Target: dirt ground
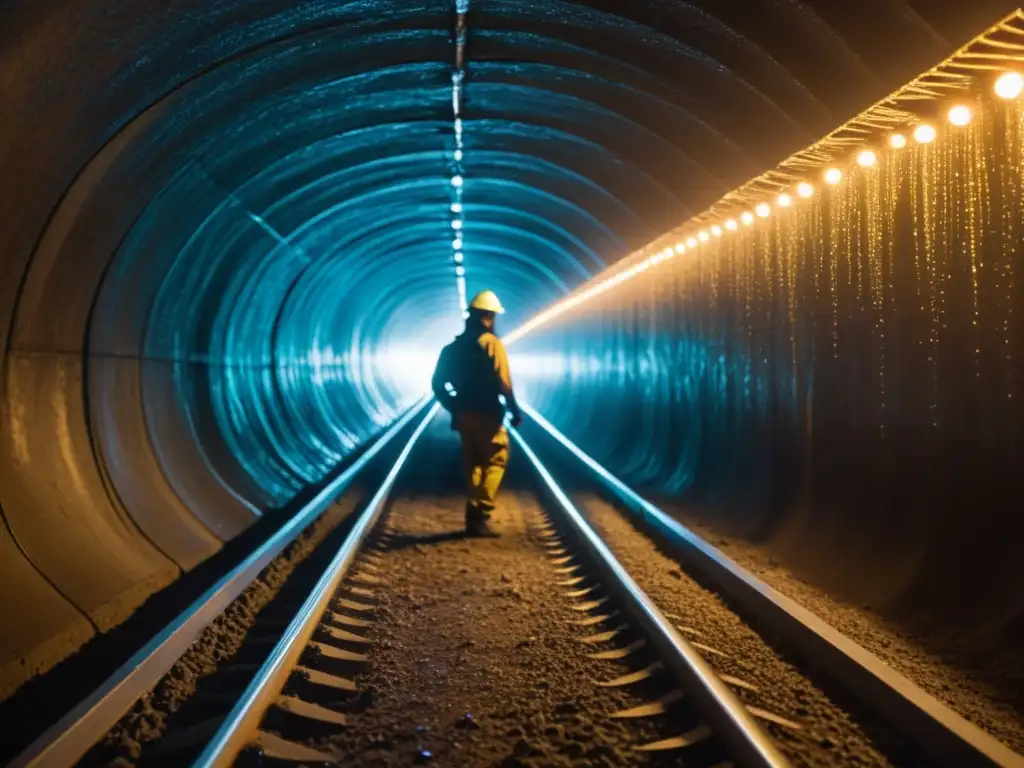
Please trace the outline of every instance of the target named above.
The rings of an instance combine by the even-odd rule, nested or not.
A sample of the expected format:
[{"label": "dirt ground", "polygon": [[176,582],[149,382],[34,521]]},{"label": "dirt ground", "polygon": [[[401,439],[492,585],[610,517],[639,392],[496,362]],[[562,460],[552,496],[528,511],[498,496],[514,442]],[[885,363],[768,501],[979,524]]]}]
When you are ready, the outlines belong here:
[{"label": "dirt ground", "polygon": [[574,611],[542,543],[532,526],[542,521],[526,475],[526,457],[515,454],[493,525],[503,535],[497,539],[465,539],[461,534],[463,523],[453,439],[432,429],[400,486],[387,524],[391,538],[381,551],[378,572],[384,576],[370,634],[374,642],[367,667],[355,680],[369,695],[369,706],[350,717],[348,728],[316,745],[335,753],[340,763],[364,766],[402,766],[420,762],[446,766],[609,766],[682,764],[680,752],[649,755],[633,748],[687,730],[662,718],[639,721],[611,720],[611,713],[651,700],[645,691],[631,688],[601,689],[594,682],[613,679],[633,669],[623,663],[589,659],[586,654],[603,646],[588,647],[578,640],[591,632],[573,624],[585,614]]},{"label": "dirt ground", "polygon": [[[351,673],[360,691],[338,708],[348,716],[347,727],[307,733],[301,740],[334,756],[339,764],[366,766],[575,766],[716,765],[722,750],[711,738],[695,751],[642,752],[637,747],[687,732],[701,724],[685,705],[653,718],[622,720],[611,717],[615,712],[651,702],[667,691],[664,677],[625,687],[605,688],[599,685],[642,667],[652,659],[638,653],[623,660],[593,659],[588,654],[621,647],[636,632],[627,626],[622,637],[589,646],[579,641],[598,629],[579,625],[587,615],[557,572],[538,528],[544,521],[525,456],[515,450],[494,522],[500,539],[469,539],[464,536],[457,442],[440,419],[424,435],[397,484],[384,532],[375,545],[377,584],[367,587],[367,660]],[[794,765],[824,766],[926,765],[837,691],[822,690],[742,622],[730,608],[692,579],[616,511],[592,496],[573,496],[637,582],[701,650],[713,668],[738,680],[736,691],[745,702],[791,722],[764,722]],[[340,524],[356,502],[349,498],[285,552],[224,616],[212,626],[153,692],[143,699],[83,764],[126,767],[170,764],[161,755],[175,738],[199,738],[248,678],[234,668],[256,665],[273,634],[269,629],[284,620],[303,590],[289,581],[313,581],[330,553],[322,550],[344,532]]]},{"label": "dirt ground", "polygon": [[737,694],[747,704],[772,713],[800,726],[796,728],[768,721],[766,725],[790,760],[799,765],[827,766],[844,765],[921,765],[924,758],[907,747],[901,738],[885,725],[863,710],[841,690],[828,686],[827,681],[808,678],[797,659],[791,659],[768,643],[725,602],[685,573],[679,562],[638,531],[625,516],[593,494],[573,493],[574,500],[639,585],[665,613],[671,615],[717,673],[736,677],[754,688],[736,687]]},{"label": "dirt ground", "polygon": [[757,545],[726,534],[680,510],[674,510],[673,514],[696,533],[720,549],[729,557],[771,586],[792,599],[868,650],[962,716],[1020,753],[1024,753],[1024,680],[1019,656],[1006,659],[994,654],[980,660],[966,637],[935,638],[923,636],[867,607],[838,600],[807,578],[788,569],[769,543]]},{"label": "dirt ground", "polygon": [[[107,735],[79,763],[80,768],[180,765],[183,758],[173,752],[174,743],[188,743],[212,734],[218,718],[224,715],[247,682],[245,670],[256,669],[269,645],[258,642],[255,630],[298,569],[314,570],[324,542],[343,533],[342,525],[352,512],[359,492],[338,501],[266,567],[257,579],[201,634],[188,651],[149,693],[144,695]],[[193,752],[202,745],[196,741]]]}]

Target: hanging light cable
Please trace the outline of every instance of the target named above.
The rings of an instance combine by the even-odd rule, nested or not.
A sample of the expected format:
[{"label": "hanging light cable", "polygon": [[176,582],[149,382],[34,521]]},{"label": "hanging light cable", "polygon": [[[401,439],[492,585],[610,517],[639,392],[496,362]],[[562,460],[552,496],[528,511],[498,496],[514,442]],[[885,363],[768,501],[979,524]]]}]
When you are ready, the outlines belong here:
[{"label": "hanging light cable", "polygon": [[452,99],[454,148],[450,170],[451,217],[451,228],[460,235],[453,243],[452,261],[455,266],[455,271],[460,310],[465,318],[468,313],[468,306],[465,273],[464,234],[464,207],[462,199],[465,183],[464,167],[463,114],[465,74],[465,56],[467,32],[467,16],[469,9],[469,0],[454,0],[454,58],[452,72]]}]

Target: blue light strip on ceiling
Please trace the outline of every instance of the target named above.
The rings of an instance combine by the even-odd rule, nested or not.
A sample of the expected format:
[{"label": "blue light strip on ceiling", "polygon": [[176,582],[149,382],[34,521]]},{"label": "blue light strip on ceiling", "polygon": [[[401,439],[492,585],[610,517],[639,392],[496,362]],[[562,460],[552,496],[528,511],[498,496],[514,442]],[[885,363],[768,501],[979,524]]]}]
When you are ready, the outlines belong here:
[{"label": "blue light strip on ceiling", "polygon": [[462,165],[464,156],[462,111],[463,107],[463,92],[465,77],[465,47],[467,35],[467,23],[466,16],[469,10],[469,0],[455,0],[455,53],[452,77],[453,128],[455,143],[450,171],[451,215],[451,226],[453,234],[452,255],[461,312],[465,317],[468,313],[468,306],[465,273],[464,240],[463,236],[464,224],[464,206],[462,200],[465,179],[464,170]]}]

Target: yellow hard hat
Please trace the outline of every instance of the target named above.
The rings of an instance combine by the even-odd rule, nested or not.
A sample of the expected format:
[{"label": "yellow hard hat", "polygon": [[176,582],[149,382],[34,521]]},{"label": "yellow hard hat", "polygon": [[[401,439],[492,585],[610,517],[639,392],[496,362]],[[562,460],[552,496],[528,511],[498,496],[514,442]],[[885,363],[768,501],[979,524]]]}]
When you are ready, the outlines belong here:
[{"label": "yellow hard hat", "polygon": [[471,309],[475,309],[479,311],[490,312],[497,314],[503,314],[505,311],[500,302],[497,296],[493,291],[485,290],[475,295],[469,305]]}]

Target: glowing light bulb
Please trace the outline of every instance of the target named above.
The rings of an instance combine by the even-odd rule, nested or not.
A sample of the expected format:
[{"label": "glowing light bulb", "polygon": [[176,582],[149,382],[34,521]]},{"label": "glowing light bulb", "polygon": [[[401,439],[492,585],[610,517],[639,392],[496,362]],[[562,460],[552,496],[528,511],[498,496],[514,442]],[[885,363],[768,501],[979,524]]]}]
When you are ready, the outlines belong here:
[{"label": "glowing light bulb", "polygon": [[842,179],[842,173],[840,169],[834,167],[827,170],[824,176],[826,183],[833,185],[839,184]]},{"label": "glowing light bulb", "polygon": [[1024,90],[1024,78],[1019,72],[1006,72],[997,79],[995,85],[995,92],[997,96],[1003,99],[1014,99],[1021,95]]},{"label": "glowing light bulb", "polygon": [[707,230],[701,230],[697,235],[699,242],[706,242],[711,238]]},{"label": "glowing light bulb", "polygon": [[722,229],[718,224],[711,226],[711,232],[713,236],[717,237],[721,237],[723,233]]},{"label": "glowing light bulb", "polygon": [[453,255],[453,261],[457,264],[463,263],[464,257],[463,252],[455,252]]},{"label": "glowing light bulb", "polygon": [[686,252],[686,245],[682,242],[675,244],[675,253],[680,255]]},{"label": "glowing light bulb", "polygon": [[857,164],[864,167],[871,167],[875,165],[877,161],[877,157],[874,151],[867,149],[869,150],[864,150],[857,155]]},{"label": "glowing light bulb", "polygon": [[689,248],[695,248],[698,244],[696,239],[693,237],[689,237],[686,241],[686,246]]},{"label": "glowing light bulb", "polygon": [[766,203],[763,202],[758,204],[755,208],[755,212],[758,217],[765,218],[769,216],[771,212],[771,207]]},{"label": "glowing light bulb", "polygon": [[457,162],[462,162],[464,155],[463,150],[457,149],[454,153],[454,160]]},{"label": "glowing light bulb", "polygon": [[743,224],[748,226],[754,223],[754,215],[748,211],[746,211],[741,214],[740,219]]},{"label": "glowing light bulb", "polygon": [[891,147],[895,149],[903,149],[907,144],[907,140],[906,136],[900,133],[895,133],[890,136],[889,141]]},{"label": "glowing light bulb", "polygon": [[813,195],[814,187],[810,183],[806,182],[801,182],[797,187],[797,194],[802,198],[809,198]]},{"label": "glowing light bulb", "polygon": [[454,239],[452,243],[453,250],[462,250],[463,245],[463,241],[461,237],[457,237],[459,238]]},{"label": "glowing light bulb", "polygon": [[454,187],[459,188],[463,186],[464,180],[461,175],[456,175],[451,178],[451,185]]},{"label": "glowing light bulb", "polygon": [[453,202],[450,207],[452,213],[461,213],[463,209],[463,205],[459,202]]},{"label": "glowing light bulb", "polygon": [[456,219],[451,222],[452,229],[457,230],[461,230],[463,227],[463,223],[461,219]]},{"label": "glowing light bulb", "polygon": [[792,199],[790,195],[785,193],[783,193],[778,196],[777,200],[777,204],[781,207],[790,207],[792,203]]},{"label": "glowing light bulb", "polygon": [[937,134],[935,128],[927,124],[922,124],[915,129],[914,133],[914,137],[917,142],[923,144],[929,143],[935,139]]},{"label": "glowing light bulb", "polygon": [[457,266],[455,271],[457,276],[461,277],[465,275],[465,268],[462,266]]},{"label": "glowing light bulb", "polygon": [[964,126],[969,124],[973,118],[973,113],[970,107],[961,104],[953,106],[949,111],[947,116],[950,123],[956,126]]},{"label": "glowing light bulb", "polygon": [[724,225],[726,230],[730,231],[734,231],[738,229],[738,222],[734,219],[730,218],[725,221]]}]

